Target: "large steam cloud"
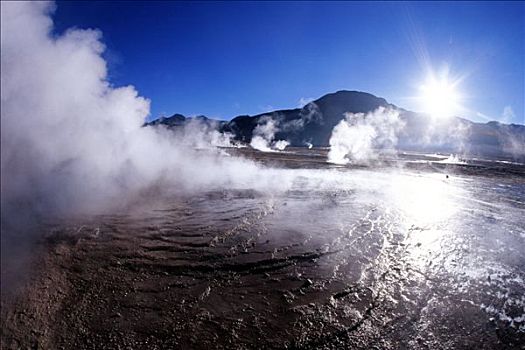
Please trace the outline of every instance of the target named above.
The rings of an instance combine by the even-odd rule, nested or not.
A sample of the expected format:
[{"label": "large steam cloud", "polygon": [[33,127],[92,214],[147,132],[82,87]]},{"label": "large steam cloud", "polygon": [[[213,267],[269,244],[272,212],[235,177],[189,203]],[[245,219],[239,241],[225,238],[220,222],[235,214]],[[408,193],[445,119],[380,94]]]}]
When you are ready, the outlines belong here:
[{"label": "large steam cloud", "polygon": [[53,24],[50,16],[55,4],[47,2],[1,2],[1,195],[3,232],[6,224],[25,217],[103,212],[111,208],[124,205],[133,198],[167,183],[170,189],[181,192],[220,186],[267,186],[256,165],[246,161],[221,156],[216,152],[195,152],[194,147],[203,147],[203,143],[214,144],[228,143],[228,136],[212,134],[196,125],[190,136],[178,137],[161,128],[143,128],[143,123],[149,112],[149,100],[139,96],[132,86],[114,88],[108,80],[106,63],[101,56],[104,49],[99,31],[74,29],[57,36],[52,34]]},{"label": "large steam cloud", "polygon": [[220,132],[218,129],[218,122],[209,119],[205,121],[197,118],[192,118],[184,124],[184,126],[177,129],[172,129],[171,131],[181,144],[188,147],[196,149],[212,149],[215,147],[232,147],[237,146],[233,139],[233,134],[226,132]]},{"label": "large steam cloud", "polygon": [[359,113],[347,113],[344,119],[339,122],[334,128],[330,140],[330,150],[328,154],[328,161],[337,164],[346,164],[350,162],[361,164],[377,158],[378,154],[390,151],[397,145],[397,135],[404,124],[399,117],[399,111],[392,109],[387,109],[380,107],[376,110],[367,114]]}]

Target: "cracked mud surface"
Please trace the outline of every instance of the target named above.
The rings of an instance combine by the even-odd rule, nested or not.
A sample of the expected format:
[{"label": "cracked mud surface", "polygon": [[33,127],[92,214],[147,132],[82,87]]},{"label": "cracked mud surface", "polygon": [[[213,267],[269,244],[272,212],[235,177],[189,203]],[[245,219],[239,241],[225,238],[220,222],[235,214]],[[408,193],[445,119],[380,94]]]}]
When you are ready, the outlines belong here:
[{"label": "cracked mud surface", "polygon": [[303,154],[257,155],[264,163],[282,162],[292,168],[316,168],[316,176],[305,171],[296,174],[291,189],[270,195],[249,189],[220,190],[187,197],[157,199],[126,213],[51,223],[42,228],[45,237],[39,241],[40,253],[34,265],[34,276],[18,293],[18,297],[2,304],[2,349],[205,349],[216,348],[241,349],[279,348],[302,349],[524,349],[525,337],[525,170],[516,167],[509,175],[480,176],[481,170],[435,167],[423,171],[419,169],[324,168],[324,161]]}]

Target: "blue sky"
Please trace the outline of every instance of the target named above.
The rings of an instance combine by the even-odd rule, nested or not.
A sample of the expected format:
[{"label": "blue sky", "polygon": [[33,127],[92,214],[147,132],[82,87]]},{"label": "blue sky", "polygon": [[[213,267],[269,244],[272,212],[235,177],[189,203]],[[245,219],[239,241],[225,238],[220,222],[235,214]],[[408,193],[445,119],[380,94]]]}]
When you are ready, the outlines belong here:
[{"label": "blue sky", "polygon": [[133,84],[141,95],[152,100],[152,118],[178,113],[228,119],[241,114],[256,114],[275,109],[296,107],[302,101],[343,89],[370,92],[406,109],[421,110],[420,101],[416,97],[430,70],[438,73],[448,69],[450,79],[461,79],[456,89],[462,95],[460,115],[479,122],[491,119],[525,124],[525,2],[246,2],[58,2],[54,17],[57,34],[70,27],[101,29],[107,49],[104,55],[109,65],[110,80],[115,86]]}]

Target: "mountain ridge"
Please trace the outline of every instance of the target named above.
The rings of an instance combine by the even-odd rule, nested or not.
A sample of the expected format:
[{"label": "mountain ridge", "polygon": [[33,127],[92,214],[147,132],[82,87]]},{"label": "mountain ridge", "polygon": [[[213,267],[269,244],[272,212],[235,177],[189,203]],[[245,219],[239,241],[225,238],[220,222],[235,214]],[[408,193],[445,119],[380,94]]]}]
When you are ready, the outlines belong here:
[{"label": "mountain ridge", "polygon": [[145,124],[150,126],[163,125],[169,128],[180,127],[192,120],[197,120],[212,126],[222,133],[231,133],[236,141],[250,143],[258,126],[271,122],[274,129],[273,140],[286,140],[291,146],[329,146],[333,128],[342,121],[348,113],[369,113],[381,107],[397,111],[404,127],[396,134],[398,148],[406,150],[447,152],[473,155],[525,159],[525,125],[517,124],[506,124],[496,121],[480,123],[458,116],[439,120],[435,120],[427,115],[407,110],[390,103],[385,99],[366,92],[351,90],[340,90],[325,95],[299,108],[277,110],[255,115],[239,115],[228,121],[208,118],[204,116],[188,117],[178,114],[165,118],[161,118]]}]

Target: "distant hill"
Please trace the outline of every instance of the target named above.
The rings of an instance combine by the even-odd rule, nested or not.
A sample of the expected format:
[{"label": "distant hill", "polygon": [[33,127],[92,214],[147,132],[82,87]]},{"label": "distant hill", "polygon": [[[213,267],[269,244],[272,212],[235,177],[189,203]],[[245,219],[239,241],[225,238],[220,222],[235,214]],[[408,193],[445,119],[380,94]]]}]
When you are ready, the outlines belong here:
[{"label": "distant hill", "polygon": [[169,117],[162,117],[152,121],[144,124],[144,126],[157,126],[161,125],[169,128],[173,128],[180,127],[186,125],[190,122],[194,122],[197,121],[206,125],[221,129],[227,122],[225,121],[208,118],[206,116],[186,117],[181,114],[175,114]]},{"label": "distant hill", "polygon": [[397,133],[397,148],[405,150],[467,154],[473,156],[494,157],[525,160],[525,125],[511,124],[503,124],[498,122],[478,123],[457,117],[435,120],[426,115],[408,111],[389,103],[384,99],[365,92],[343,90],[325,95],[301,108],[279,110],[253,116],[244,115],[235,117],[230,121],[219,121],[202,116],[187,118],[177,113],[170,117],[158,119],[145,125],[163,125],[169,128],[180,127],[192,120],[198,120],[223,132],[230,132],[238,142],[250,143],[256,127],[271,120],[276,126],[274,140],[286,140],[293,146],[304,146],[309,143],[315,146],[329,146],[329,141],[334,127],[345,118],[345,113],[367,113],[382,107],[398,111],[403,126]]},{"label": "distant hill", "polygon": [[231,132],[240,140],[246,142],[250,141],[254,129],[261,119],[269,117],[278,122],[280,131],[276,133],[275,138],[289,141],[292,146],[304,146],[307,141],[315,146],[328,146],[329,141],[332,130],[344,117],[344,113],[365,113],[376,109],[381,106],[386,107],[393,106],[383,99],[367,93],[352,91],[340,91],[335,93],[325,95],[319,99],[306,105],[302,108],[275,111],[254,116],[238,116],[225,125],[224,130]]}]

